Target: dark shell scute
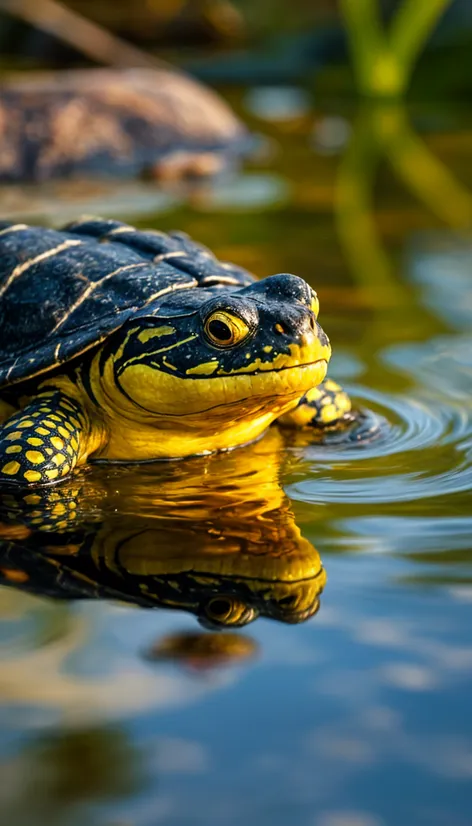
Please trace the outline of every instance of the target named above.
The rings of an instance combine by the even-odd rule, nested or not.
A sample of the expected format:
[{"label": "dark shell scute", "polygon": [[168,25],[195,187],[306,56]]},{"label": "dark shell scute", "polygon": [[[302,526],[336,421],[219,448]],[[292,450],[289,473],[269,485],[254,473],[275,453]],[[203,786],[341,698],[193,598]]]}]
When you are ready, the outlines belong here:
[{"label": "dark shell scute", "polygon": [[[28,378],[65,362],[97,343],[134,316],[151,312],[155,314],[166,297],[180,290],[188,291],[195,287],[237,289],[253,280],[245,270],[219,263],[208,250],[180,233],[142,232],[119,222],[85,218],[59,231],[21,225],[0,224],[0,387]],[[179,314],[179,301],[173,302],[174,314]]]}]

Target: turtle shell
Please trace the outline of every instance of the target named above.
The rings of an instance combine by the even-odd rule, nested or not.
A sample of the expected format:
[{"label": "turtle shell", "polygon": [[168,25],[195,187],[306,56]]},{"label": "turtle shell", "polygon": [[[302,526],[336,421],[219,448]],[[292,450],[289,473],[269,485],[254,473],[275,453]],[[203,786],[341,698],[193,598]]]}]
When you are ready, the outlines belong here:
[{"label": "turtle shell", "polygon": [[59,230],[0,223],[0,387],[5,387],[58,367],[102,341],[131,318],[156,313],[164,298],[177,291],[188,291],[199,287],[236,289],[251,283],[252,277],[243,269],[218,262],[210,251],[180,233],[142,232],[120,222],[100,219],[84,219]]},{"label": "turtle shell", "polygon": [[209,153],[223,160],[246,154],[254,147],[248,131],[218,95],[180,72],[163,69],[141,69],[127,70],[93,69],[39,74],[33,78],[5,80],[0,84],[0,180],[5,182],[34,181],[89,175],[131,176],[155,169],[166,159],[183,152],[192,156]]}]

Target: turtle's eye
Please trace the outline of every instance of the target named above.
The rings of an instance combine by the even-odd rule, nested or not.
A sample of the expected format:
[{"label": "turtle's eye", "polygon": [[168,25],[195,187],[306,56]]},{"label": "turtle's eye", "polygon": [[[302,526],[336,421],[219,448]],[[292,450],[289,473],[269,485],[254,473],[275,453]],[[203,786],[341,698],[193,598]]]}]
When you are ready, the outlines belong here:
[{"label": "turtle's eye", "polygon": [[207,619],[214,623],[221,625],[244,625],[249,622],[254,618],[254,610],[244,602],[235,598],[223,596],[218,596],[209,600],[204,609],[205,614]]},{"label": "turtle's eye", "polygon": [[237,316],[225,311],[219,310],[211,313],[206,320],[204,324],[204,331],[209,342],[215,346],[222,348],[235,346],[245,339],[249,332],[249,328],[245,322]]},{"label": "turtle's eye", "polygon": [[210,600],[206,608],[207,616],[211,619],[223,622],[232,616],[234,604],[232,600],[225,598],[218,597]]},{"label": "turtle's eye", "polygon": [[311,309],[315,316],[315,318],[318,318],[319,312],[319,300],[317,294],[314,290],[312,290],[312,294]]}]

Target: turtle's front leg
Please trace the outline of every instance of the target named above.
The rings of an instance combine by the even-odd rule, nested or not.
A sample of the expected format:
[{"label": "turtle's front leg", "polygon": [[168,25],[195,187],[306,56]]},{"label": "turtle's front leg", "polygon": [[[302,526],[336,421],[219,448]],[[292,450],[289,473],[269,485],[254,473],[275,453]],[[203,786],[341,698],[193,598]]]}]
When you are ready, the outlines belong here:
[{"label": "turtle's front leg", "polygon": [[355,417],[352,411],[351,402],[347,394],[337,383],[330,379],[325,379],[319,386],[308,391],[299,402],[297,407],[282,416],[278,421],[281,425],[294,428],[304,428],[308,427],[321,429],[346,424],[353,421]]},{"label": "turtle's front leg", "polygon": [[22,409],[16,412],[0,426],[0,487],[16,487],[39,486],[52,483],[67,477],[87,450],[89,428],[88,417],[80,404],[59,389],[45,388]]}]

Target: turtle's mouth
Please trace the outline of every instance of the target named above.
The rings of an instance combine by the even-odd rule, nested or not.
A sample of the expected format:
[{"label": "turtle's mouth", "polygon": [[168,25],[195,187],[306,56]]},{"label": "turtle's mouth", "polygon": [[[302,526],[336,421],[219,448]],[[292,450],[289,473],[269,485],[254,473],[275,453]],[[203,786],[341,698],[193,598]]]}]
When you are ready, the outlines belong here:
[{"label": "turtle's mouth", "polygon": [[[320,384],[326,376],[328,362],[328,358],[320,358],[315,360],[269,369],[256,370],[252,373],[236,373],[225,379],[228,383],[228,391],[233,381],[235,391],[247,386],[250,396],[256,400],[265,396],[272,399],[294,394],[299,397],[312,388]],[[244,395],[240,401],[247,400]]]},{"label": "turtle's mouth", "polygon": [[258,359],[240,369],[224,370],[218,365],[211,375],[199,374],[184,375],[165,371],[150,364],[133,363],[117,378],[111,370],[103,376],[105,382],[110,375],[110,420],[119,423],[113,430],[105,458],[109,459],[144,460],[162,458],[176,458],[227,449],[253,441],[263,433],[275,419],[292,409],[308,390],[319,385],[325,378],[330,351],[329,345],[297,348],[296,354],[286,353],[275,356],[271,362]]},{"label": "turtle's mouth", "polygon": [[208,413],[227,410],[232,416],[238,412],[250,417],[252,411],[273,408],[277,416],[292,402],[325,379],[330,352],[324,357],[303,361],[297,360],[287,363],[288,359],[276,366],[276,362],[251,365],[252,371],[248,368],[194,379],[172,376],[145,366],[137,370],[125,371],[119,382],[120,390],[130,401],[144,412],[159,417],[177,417],[183,421]]},{"label": "turtle's mouth", "polygon": [[[218,381],[217,394],[212,395],[210,386],[205,396],[206,403],[198,409],[188,410],[178,414],[183,423],[197,416],[201,420],[202,415],[207,417],[207,423],[211,422],[216,426],[225,427],[229,424],[273,413],[272,418],[277,418],[292,407],[308,390],[319,385],[325,379],[328,363],[327,359],[319,359],[315,361],[268,370],[259,370],[249,374],[234,374],[209,380],[210,385]],[[207,404],[213,398],[213,403]]]}]

